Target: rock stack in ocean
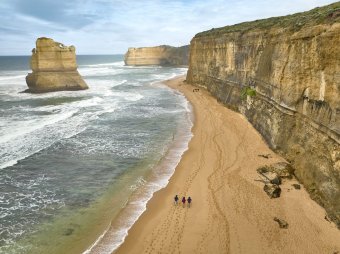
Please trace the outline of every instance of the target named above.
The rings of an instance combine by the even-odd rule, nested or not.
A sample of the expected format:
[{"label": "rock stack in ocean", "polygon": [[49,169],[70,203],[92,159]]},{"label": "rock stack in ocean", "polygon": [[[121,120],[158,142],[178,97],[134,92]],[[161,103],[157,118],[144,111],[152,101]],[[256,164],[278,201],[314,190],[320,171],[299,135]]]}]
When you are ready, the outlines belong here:
[{"label": "rock stack in ocean", "polygon": [[[340,226],[340,42],[340,1],[330,5],[314,9],[310,11],[282,17],[278,17],[214,29],[197,34],[191,41],[189,67],[186,79],[188,83],[207,88],[219,101],[245,115],[273,149],[285,156],[295,169],[294,173],[317,202],[325,207],[330,217]],[[246,98],[242,99],[245,91],[250,91],[245,93]]]},{"label": "rock stack in ocean", "polygon": [[81,90],[88,89],[87,85],[80,75],[77,69],[75,50],[75,46],[66,46],[49,38],[42,37],[37,39],[36,46],[32,51],[32,55],[30,64],[33,72],[28,74],[26,77],[26,82],[29,88],[26,92],[39,93],[67,90]]},{"label": "rock stack in ocean", "polygon": [[175,47],[163,45],[162,46],[150,47],[133,48],[129,48],[126,54],[124,60],[126,65],[138,66],[149,65],[174,66],[187,66],[189,57],[189,46]]}]

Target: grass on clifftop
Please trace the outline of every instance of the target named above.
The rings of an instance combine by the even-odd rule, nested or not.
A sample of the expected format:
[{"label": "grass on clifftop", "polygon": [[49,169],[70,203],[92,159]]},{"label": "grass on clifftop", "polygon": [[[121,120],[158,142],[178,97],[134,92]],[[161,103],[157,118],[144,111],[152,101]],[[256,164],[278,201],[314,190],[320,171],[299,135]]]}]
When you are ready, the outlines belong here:
[{"label": "grass on clifftop", "polygon": [[282,28],[288,28],[293,31],[297,31],[306,26],[311,26],[321,24],[332,24],[340,21],[340,2],[338,2],[322,7],[318,7],[309,11],[294,14],[286,16],[276,17],[237,24],[235,25],[218,28],[214,28],[210,30],[196,34],[195,38],[200,37],[214,35],[219,35],[227,33],[236,32],[245,32],[251,30],[257,29]]}]

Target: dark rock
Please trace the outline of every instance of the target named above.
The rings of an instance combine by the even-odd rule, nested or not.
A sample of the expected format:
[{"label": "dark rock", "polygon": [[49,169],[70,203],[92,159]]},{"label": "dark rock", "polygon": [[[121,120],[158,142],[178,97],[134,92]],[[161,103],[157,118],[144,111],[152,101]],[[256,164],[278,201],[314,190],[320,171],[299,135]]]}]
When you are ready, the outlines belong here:
[{"label": "dark rock", "polygon": [[281,178],[278,174],[270,171],[268,171],[266,167],[262,167],[257,170],[257,172],[267,179],[271,184],[280,185],[282,183]]},{"label": "dark rock", "polygon": [[64,231],[63,235],[67,236],[72,234],[74,231],[74,229],[72,228],[68,228]]},{"label": "dark rock", "polygon": [[257,169],[257,172],[260,174],[264,174],[268,172],[269,172],[269,168],[266,166],[262,167],[261,167]]},{"label": "dark rock", "polygon": [[280,185],[282,183],[281,180],[280,176],[279,176],[275,174],[274,173],[274,177],[273,175],[271,179],[270,178],[270,183],[276,185]]},{"label": "dark rock", "polygon": [[331,219],[326,215],[325,215],[324,219],[329,222],[331,222]]},{"label": "dark rock", "polygon": [[264,190],[270,198],[276,198],[280,197],[281,192],[281,188],[278,185],[274,184],[265,184],[264,186]]},{"label": "dark rock", "polygon": [[280,163],[276,163],[270,166],[271,172],[274,172],[278,174],[281,178],[285,178],[292,179],[292,178],[294,174],[294,169],[291,165],[291,164],[284,162],[278,162]]},{"label": "dark rock", "polygon": [[272,157],[270,154],[260,154],[257,156],[262,157],[268,159]]},{"label": "dark rock", "polygon": [[274,217],[274,221],[276,221],[279,225],[280,228],[287,229],[288,228],[288,224],[285,220],[277,218],[278,217]]},{"label": "dark rock", "polygon": [[300,184],[292,184],[292,186],[296,189],[300,190],[301,188]]}]

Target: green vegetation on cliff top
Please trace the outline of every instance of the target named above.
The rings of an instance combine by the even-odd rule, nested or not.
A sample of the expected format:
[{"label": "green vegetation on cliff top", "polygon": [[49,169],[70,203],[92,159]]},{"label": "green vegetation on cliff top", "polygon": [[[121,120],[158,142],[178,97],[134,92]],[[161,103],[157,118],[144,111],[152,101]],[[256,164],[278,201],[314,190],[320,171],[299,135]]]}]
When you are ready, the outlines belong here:
[{"label": "green vegetation on cliff top", "polygon": [[196,37],[211,36],[219,35],[227,33],[236,32],[245,32],[250,30],[259,29],[282,28],[287,28],[293,31],[298,31],[303,27],[316,25],[321,24],[332,24],[340,21],[340,1],[326,6],[316,8],[309,11],[298,13],[286,16],[276,17],[248,22],[245,22],[229,26],[218,28],[213,28],[213,29],[196,34],[195,38]]}]

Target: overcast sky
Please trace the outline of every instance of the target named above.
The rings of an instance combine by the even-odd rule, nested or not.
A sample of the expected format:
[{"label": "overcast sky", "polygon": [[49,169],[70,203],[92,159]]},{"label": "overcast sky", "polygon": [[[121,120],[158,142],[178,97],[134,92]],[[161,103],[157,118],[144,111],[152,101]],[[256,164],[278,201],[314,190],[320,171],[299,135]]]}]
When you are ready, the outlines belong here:
[{"label": "overcast sky", "polygon": [[178,46],[189,44],[191,39],[196,33],[214,28],[246,21],[265,18],[273,16],[280,16],[308,10],[318,6],[326,5],[337,1],[331,0],[286,0],[282,1],[270,0],[134,0],[0,0],[0,55],[31,55],[31,49],[35,47],[35,40],[39,37],[49,37],[66,45],[76,45],[77,54],[114,54],[125,53],[128,47],[136,47],[162,45],[164,44]]}]

